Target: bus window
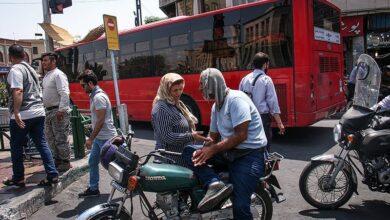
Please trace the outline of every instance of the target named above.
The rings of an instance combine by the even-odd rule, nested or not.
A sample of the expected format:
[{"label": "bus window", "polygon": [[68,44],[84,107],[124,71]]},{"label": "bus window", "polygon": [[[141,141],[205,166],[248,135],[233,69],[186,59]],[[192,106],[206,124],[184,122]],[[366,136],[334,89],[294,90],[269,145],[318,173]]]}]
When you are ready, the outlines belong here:
[{"label": "bus window", "polygon": [[124,45],[129,45],[126,47],[131,49],[131,51],[127,51],[122,48],[118,68],[119,78],[122,79],[151,76],[152,75],[151,54],[151,30],[145,30],[147,31],[136,32],[120,38],[120,43]]},{"label": "bus window", "polygon": [[338,33],[340,32],[340,19],[339,12],[335,9],[334,9],[330,6],[323,3],[318,0],[314,0],[313,3],[313,14],[314,26]]},{"label": "bus window", "polygon": [[74,48],[70,48],[68,49],[67,49],[58,53],[57,67],[63,71],[67,76],[69,82],[76,82],[78,74],[78,73],[73,70],[75,60],[74,59]]},{"label": "bus window", "polygon": [[291,6],[289,5],[277,3],[270,3],[268,4],[260,5],[255,7],[247,8],[241,10],[241,20],[243,23],[243,39],[244,39],[241,57],[242,57],[242,61],[241,65],[242,69],[252,69],[252,57],[258,52],[265,52],[270,56],[271,66],[273,68],[288,67],[292,65],[292,31]]},{"label": "bus window", "polygon": [[214,67],[219,69],[222,71],[231,71],[239,69],[240,58],[239,54],[240,42],[240,35],[239,12],[237,11],[232,12],[222,13],[199,18],[195,20],[191,21],[192,43],[192,48],[193,54],[191,55],[190,68],[190,72],[199,72],[209,67]]},{"label": "bus window", "polygon": [[118,71],[119,79],[123,79],[130,78],[130,71],[129,67],[131,66],[129,62],[130,62],[130,58],[134,56],[131,55],[134,54],[135,50],[135,44],[128,39],[129,38],[127,34],[126,36],[121,36],[119,40],[120,40],[120,48],[121,46],[120,55],[120,59],[118,65]]},{"label": "bus window", "polygon": [[152,31],[153,47],[153,56],[154,70],[153,68],[154,75],[159,76],[169,72],[174,72],[179,74],[183,74],[188,73],[189,60],[188,59],[190,51],[189,42],[189,37],[188,33],[189,29],[189,22],[183,22],[181,23],[175,23],[171,25],[167,26],[159,27]]},{"label": "bus window", "polygon": [[109,52],[107,49],[106,42],[104,41],[98,41],[93,44],[95,52],[95,57],[94,62],[93,69],[92,69],[100,81],[101,80],[112,80],[112,71],[111,62],[109,54]]}]

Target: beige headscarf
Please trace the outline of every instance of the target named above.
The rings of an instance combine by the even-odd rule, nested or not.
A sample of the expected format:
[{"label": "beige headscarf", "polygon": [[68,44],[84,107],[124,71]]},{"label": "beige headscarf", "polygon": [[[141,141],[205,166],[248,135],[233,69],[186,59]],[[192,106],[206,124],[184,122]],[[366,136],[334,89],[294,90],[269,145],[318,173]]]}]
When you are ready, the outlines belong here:
[{"label": "beige headscarf", "polygon": [[211,99],[210,95],[212,95],[216,103],[216,106],[219,108],[225,97],[228,93],[229,89],[226,84],[224,78],[222,74],[218,69],[214,68],[208,68],[201,72],[200,79],[202,86],[202,94],[204,98],[205,99],[209,101]]},{"label": "beige headscarf", "polygon": [[198,122],[198,119],[189,111],[185,104],[181,101],[176,102],[170,94],[170,92],[171,86],[181,80],[184,84],[184,80],[183,77],[178,74],[174,73],[167,73],[161,78],[159,87],[157,93],[157,94],[153,102],[153,107],[157,101],[160,100],[164,100],[171,104],[176,106],[182,113],[188,122],[191,129],[195,131],[195,124],[199,123]]}]

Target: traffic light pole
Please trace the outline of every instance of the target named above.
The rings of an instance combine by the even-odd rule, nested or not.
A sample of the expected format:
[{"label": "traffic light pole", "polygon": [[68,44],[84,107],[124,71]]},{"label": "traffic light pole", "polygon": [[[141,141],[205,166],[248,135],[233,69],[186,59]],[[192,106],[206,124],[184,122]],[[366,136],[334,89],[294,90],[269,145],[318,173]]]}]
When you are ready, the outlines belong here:
[{"label": "traffic light pole", "polygon": [[[51,16],[49,10],[49,0],[42,0],[43,12],[43,16],[44,20],[43,23],[47,24],[51,24]],[[52,51],[54,50],[54,46],[53,39],[45,32],[45,48],[46,52]]]},{"label": "traffic light pole", "polygon": [[136,13],[138,21],[138,24],[141,25],[142,25],[142,19],[141,4],[141,0],[136,0]]}]

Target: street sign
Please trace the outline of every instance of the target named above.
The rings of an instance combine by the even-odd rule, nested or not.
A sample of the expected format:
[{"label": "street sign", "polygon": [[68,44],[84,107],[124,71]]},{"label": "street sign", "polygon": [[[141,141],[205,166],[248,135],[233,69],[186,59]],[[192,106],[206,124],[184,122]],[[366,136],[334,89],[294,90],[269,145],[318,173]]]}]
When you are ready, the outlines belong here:
[{"label": "street sign", "polygon": [[116,17],[114,16],[107,15],[103,15],[105,31],[107,41],[107,45],[108,49],[113,50],[119,50],[119,44],[118,33]]},{"label": "street sign", "polygon": [[4,66],[0,66],[0,73],[8,73],[10,71],[11,67]]}]

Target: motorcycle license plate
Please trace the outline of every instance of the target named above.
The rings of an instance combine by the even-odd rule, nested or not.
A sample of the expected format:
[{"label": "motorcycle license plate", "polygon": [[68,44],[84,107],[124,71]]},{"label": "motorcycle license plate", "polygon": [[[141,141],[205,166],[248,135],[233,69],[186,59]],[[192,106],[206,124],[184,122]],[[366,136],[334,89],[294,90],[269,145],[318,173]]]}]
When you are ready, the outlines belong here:
[{"label": "motorcycle license plate", "polygon": [[117,190],[123,193],[125,193],[126,190],[127,189],[121,186],[116,182],[113,180],[111,182],[111,186]]}]

